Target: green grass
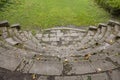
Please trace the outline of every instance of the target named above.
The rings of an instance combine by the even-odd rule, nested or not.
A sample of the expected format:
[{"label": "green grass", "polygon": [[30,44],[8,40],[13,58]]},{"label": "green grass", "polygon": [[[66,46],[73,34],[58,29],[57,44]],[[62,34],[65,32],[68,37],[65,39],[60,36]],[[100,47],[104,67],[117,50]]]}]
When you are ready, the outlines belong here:
[{"label": "green grass", "polygon": [[113,15],[115,16],[119,16],[120,18],[120,0],[95,0],[97,3],[108,11]]},{"label": "green grass", "polygon": [[105,22],[109,20],[110,18],[110,17],[109,13],[108,13],[101,8],[95,4],[93,0],[11,0],[16,3],[7,6],[6,4],[6,7],[1,10],[3,11],[0,11],[0,20],[7,20],[11,23],[19,23],[24,27],[22,28],[29,29],[34,29],[38,27],[43,28],[48,28],[56,26],[64,26],[69,25],[82,26],[95,25],[101,22]]}]

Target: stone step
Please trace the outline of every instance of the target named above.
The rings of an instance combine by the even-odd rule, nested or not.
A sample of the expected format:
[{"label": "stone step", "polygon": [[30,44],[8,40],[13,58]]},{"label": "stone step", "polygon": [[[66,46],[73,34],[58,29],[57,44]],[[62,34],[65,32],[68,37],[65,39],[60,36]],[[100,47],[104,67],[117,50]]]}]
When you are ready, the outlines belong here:
[{"label": "stone step", "polygon": [[21,28],[20,24],[14,24],[9,27],[14,28],[18,30],[18,32]]},{"label": "stone step", "polygon": [[120,78],[120,70],[118,69],[114,70],[110,70],[108,73],[112,80],[119,80]]},{"label": "stone step", "polygon": [[83,79],[81,80],[110,80],[106,73],[99,73],[101,74],[97,74],[85,75],[82,76]]},{"label": "stone step", "polygon": [[[119,51],[119,44],[117,43],[112,44],[112,45],[107,43],[103,43],[101,44],[96,46],[92,46],[92,45],[88,48],[81,50],[76,53],[76,55],[83,55],[83,56],[87,54],[100,53],[107,53],[111,55],[115,55],[111,53],[115,53],[113,52],[118,53]],[[117,49],[117,47],[118,47],[118,48]]]},{"label": "stone step", "polygon": [[3,80],[33,80],[33,79],[31,74],[25,74],[18,72],[7,72],[3,77],[2,75]]},{"label": "stone step", "polygon": [[1,55],[4,51],[8,50],[0,46],[0,53]]},{"label": "stone step", "polygon": [[97,27],[94,26],[90,26],[88,30],[97,31]]},{"label": "stone step", "polygon": [[28,40],[24,35],[22,32],[15,30],[14,29],[14,33],[16,37],[22,41],[23,41],[23,42]]},{"label": "stone step", "polygon": [[59,62],[55,61],[57,62],[45,61],[41,62],[43,61],[35,61],[29,72],[29,73],[33,73],[43,75],[61,75],[62,74],[63,66],[61,62]]},{"label": "stone step", "polygon": [[55,80],[83,80],[81,76],[57,76],[59,77],[55,77]]},{"label": "stone step", "polygon": [[13,46],[9,44],[4,41],[0,41],[0,46],[9,50],[11,49],[15,49],[15,47],[13,47]]},{"label": "stone step", "polygon": [[[97,32],[93,35],[94,36],[89,39],[89,35],[87,36],[86,37],[87,41],[85,41],[87,42],[82,44],[84,45],[81,45],[80,49],[84,47],[86,47],[86,48],[90,46],[91,45],[95,44],[97,40],[101,39],[104,35],[106,31],[106,26],[102,24],[99,24]],[[84,38],[83,41],[83,42],[85,42]]]},{"label": "stone step", "polygon": [[97,40],[99,40],[103,37],[104,37],[105,34],[107,29],[107,26],[102,26],[101,24],[101,33],[98,35]]},{"label": "stone step", "polygon": [[9,24],[7,20],[0,22],[0,27],[9,27]]},{"label": "stone step", "polygon": [[15,71],[15,70],[20,63],[21,61],[21,59],[16,58],[8,56],[5,56],[0,54],[0,67],[3,68],[13,71]]},{"label": "stone step", "polygon": [[0,27],[0,34],[2,38],[3,39],[7,38],[9,36],[7,27]]},{"label": "stone step", "polygon": [[46,76],[39,76],[38,80],[48,80],[48,77]]},{"label": "stone step", "polygon": [[103,72],[109,70],[110,70],[118,68],[118,67],[113,64],[112,63],[105,60],[98,60],[96,61],[92,61],[91,64],[95,69],[97,72]]},{"label": "stone step", "polygon": [[81,42],[83,44],[87,43],[88,41],[92,39],[92,37],[96,34],[92,31],[88,31],[88,33]]},{"label": "stone step", "polygon": [[14,40],[12,39],[14,38],[6,38],[5,41],[14,46],[16,45],[20,45],[18,44],[20,43]]},{"label": "stone step", "polygon": [[73,30],[82,32],[86,32],[86,30],[82,29],[75,28],[63,27],[59,27],[55,28],[52,28],[43,30],[45,31],[54,30],[52,31],[59,30],[57,31],[62,30]]},{"label": "stone step", "polygon": [[83,38],[79,44],[78,45],[80,49],[84,47],[85,43],[86,44],[92,39],[96,32],[90,31],[88,31],[87,35],[84,37]]},{"label": "stone step", "polygon": [[119,55],[115,55],[113,56],[107,57],[108,61],[112,62],[114,64],[119,67],[120,67],[120,55],[118,54]]},{"label": "stone step", "polygon": [[109,26],[113,27],[114,32],[112,33],[117,34],[118,34],[120,30],[120,23],[115,21],[110,20],[108,23]]},{"label": "stone step", "polygon": [[55,44],[56,46],[61,44],[62,45],[70,44],[68,43],[71,42],[80,41],[82,39],[82,35],[83,37],[85,33],[78,31],[77,31],[73,29],[74,30],[64,29],[59,29],[61,30],[53,29],[48,29],[50,30],[45,30],[42,35],[40,32],[40,34],[36,34],[38,37],[38,39],[39,37],[41,42],[49,43],[47,44],[51,43],[53,43],[49,45]]},{"label": "stone step", "polygon": [[99,42],[103,42],[107,37],[109,37],[112,31],[112,27],[111,26],[107,26],[107,29],[105,34],[103,38],[99,40]]},{"label": "stone step", "polygon": [[95,73],[96,71],[95,70],[91,65],[89,61],[80,61],[78,62],[68,62],[72,65],[69,66],[71,66],[71,70],[67,73],[69,75],[76,74],[79,75],[77,74],[82,74]]}]

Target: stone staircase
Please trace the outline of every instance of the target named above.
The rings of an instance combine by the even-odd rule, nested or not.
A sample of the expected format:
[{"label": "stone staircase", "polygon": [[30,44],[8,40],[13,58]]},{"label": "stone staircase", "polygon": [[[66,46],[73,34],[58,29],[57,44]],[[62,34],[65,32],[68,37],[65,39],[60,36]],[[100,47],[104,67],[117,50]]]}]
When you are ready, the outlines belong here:
[{"label": "stone staircase", "polygon": [[96,28],[95,26],[91,26],[87,29],[78,28],[74,27],[58,27],[42,30],[33,35],[31,31],[29,31],[21,30],[21,26],[18,24],[11,25],[7,22],[9,21],[4,21],[0,22],[0,80],[120,80],[120,23],[115,21],[110,20],[109,22],[105,24],[101,23]]}]

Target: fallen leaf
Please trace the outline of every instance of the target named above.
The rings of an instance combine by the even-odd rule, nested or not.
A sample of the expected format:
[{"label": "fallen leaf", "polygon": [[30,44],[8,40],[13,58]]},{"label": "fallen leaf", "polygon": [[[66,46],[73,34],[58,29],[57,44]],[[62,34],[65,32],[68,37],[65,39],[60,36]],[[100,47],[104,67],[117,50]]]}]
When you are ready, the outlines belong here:
[{"label": "fallen leaf", "polygon": [[68,59],[63,60],[66,62],[68,62]]},{"label": "fallen leaf", "polygon": [[110,40],[110,43],[113,43],[113,40]]},{"label": "fallen leaf", "polygon": [[38,60],[40,60],[40,57],[35,58]]},{"label": "fallen leaf", "polygon": [[101,68],[97,68],[98,73],[99,72],[103,70]]},{"label": "fallen leaf", "polygon": [[36,79],[36,74],[33,74],[32,77],[32,79]]},{"label": "fallen leaf", "polygon": [[39,54],[41,56],[44,54]]},{"label": "fallen leaf", "polygon": [[85,60],[88,60],[90,58],[91,54],[86,54],[84,57]]}]

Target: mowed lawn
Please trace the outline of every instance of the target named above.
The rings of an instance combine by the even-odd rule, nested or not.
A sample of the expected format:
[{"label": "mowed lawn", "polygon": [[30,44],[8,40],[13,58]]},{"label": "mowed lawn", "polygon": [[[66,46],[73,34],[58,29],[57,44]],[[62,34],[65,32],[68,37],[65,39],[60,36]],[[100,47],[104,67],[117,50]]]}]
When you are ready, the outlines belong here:
[{"label": "mowed lawn", "polygon": [[109,13],[108,13],[101,8],[95,4],[93,0],[13,0],[15,3],[8,6],[7,6],[0,11],[0,21],[4,20],[8,20],[9,22],[13,24],[14,23],[20,23],[24,29],[33,29],[37,27],[44,28],[48,28],[58,26],[65,26],[69,25],[82,26],[96,25],[101,22],[105,22],[109,20],[110,18],[110,17]]}]

